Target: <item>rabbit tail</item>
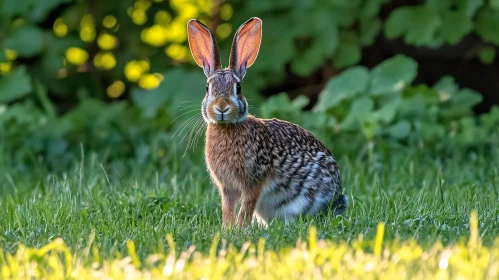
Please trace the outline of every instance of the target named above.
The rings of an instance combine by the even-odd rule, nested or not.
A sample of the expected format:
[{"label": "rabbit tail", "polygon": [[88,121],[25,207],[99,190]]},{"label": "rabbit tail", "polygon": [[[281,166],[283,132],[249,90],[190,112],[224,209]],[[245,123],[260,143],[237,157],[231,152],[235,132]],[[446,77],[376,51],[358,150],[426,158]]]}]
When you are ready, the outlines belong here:
[{"label": "rabbit tail", "polygon": [[349,205],[349,200],[347,195],[343,194],[338,194],[340,195],[337,195],[332,204],[332,210],[334,210],[334,215],[337,216],[339,215],[342,216],[344,215]]}]

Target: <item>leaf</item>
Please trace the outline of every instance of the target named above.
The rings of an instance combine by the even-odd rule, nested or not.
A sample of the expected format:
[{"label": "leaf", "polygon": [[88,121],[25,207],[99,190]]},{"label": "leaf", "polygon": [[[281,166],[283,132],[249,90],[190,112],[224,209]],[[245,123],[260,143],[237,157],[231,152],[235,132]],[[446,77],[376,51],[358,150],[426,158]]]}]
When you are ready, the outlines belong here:
[{"label": "leaf", "polygon": [[440,97],[441,102],[442,101],[446,101],[450,99],[455,95],[459,88],[457,84],[455,82],[454,78],[450,76],[446,76],[442,78],[433,86],[433,89],[437,91]]},{"label": "leaf", "polygon": [[457,140],[466,145],[479,143],[487,138],[486,131],[479,128],[476,124],[476,119],[473,117],[465,117],[461,119],[460,118],[459,122],[461,129],[460,133],[456,135]]},{"label": "leaf", "polygon": [[479,55],[480,60],[485,64],[491,64],[495,61],[496,55],[496,48],[492,47],[485,47],[480,50]]},{"label": "leaf", "polygon": [[1,2],[0,10],[0,14],[5,16],[10,17],[17,15],[21,15],[25,13],[30,9],[33,4],[33,0],[24,1],[12,0],[4,0]]},{"label": "leaf", "polygon": [[331,56],[337,50],[338,44],[338,36],[339,38],[337,26],[331,25],[326,28],[324,28],[318,37],[319,43],[322,47],[322,52],[327,58],[327,56]]},{"label": "leaf", "polygon": [[389,39],[394,39],[403,36],[405,43],[417,46],[421,46],[431,44],[434,39],[436,33],[441,24],[440,18],[437,12],[422,6],[415,6],[413,7],[406,6],[395,9],[390,15],[386,21],[384,30],[385,36]]},{"label": "leaf", "polygon": [[464,88],[460,90],[456,96],[452,99],[452,102],[456,104],[460,104],[461,106],[465,106],[469,108],[471,108],[478,104],[482,102],[483,98],[479,93],[473,90]]},{"label": "leaf", "polygon": [[358,67],[353,67],[346,70],[337,76],[329,80],[322,92],[320,93],[318,102],[314,109],[316,111],[324,111],[335,106],[345,99],[351,99],[360,94],[365,92],[369,77],[369,71],[365,67],[357,66]]},{"label": "leaf", "polygon": [[354,23],[360,12],[358,5],[359,1],[350,1],[346,0],[340,1],[336,0],[332,1],[332,6],[329,11],[321,7],[327,17],[334,18],[339,27],[349,27]]},{"label": "leaf", "polygon": [[370,140],[373,139],[376,134],[377,131],[379,126],[378,121],[376,118],[372,118],[367,116],[365,117],[360,119],[361,121],[361,129],[365,137]]},{"label": "leaf", "polygon": [[289,97],[286,93],[281,93],[271,96],[262,104],[261,109],[261,113],[263,118],[269,118],[276,117],[275,113],[277,112],[284,113],[288,113],[294,111],[291,101]]},{"label": "leaf", "polygon": [[333,60],[335,67],[340,69],[357,64],[361,59],[361,49],[358,43],[345,40],[342,40],[335,54],[334,60]]},{"label": "leaf", "polygon": [[56,109],[54,105],[50,100],[48,96],[46,87],[39,81],[38,80],[34,80],[34,85],[36,96],[37,96],[39,101],[43,108],[45,113],[48,117],[52,119],[56,118],[57,114]]},{"label": "leaf", "polygon": [[341,124],[341,129],[352,131],[358,128],[360,124],[360,121],[370,114],[374,108],[374,103],[371,98],[366,96],[355,100],[352,104],[350,108],[349,112],[347,116]]},{"label": "leaf", "polygon": [[[471,90],[463,89],[459,89],[459,86],[455,82],[454,77],[446,76],[437,82],[433,87],[434,90],[436,90],[439,96],[440,102],[450,102],[450,107],[446,108],[446,110],[441,112],[443,115],[452,116],[460,116],[467,113],[473,106],[481,102],[481,95]],[[462,94],[462,96],[458,96]]]},{"label": "leaf", "polygon": [[417,97],[424,101],[425,103],[429,105],[436,104],[440,103],[441,100],[438,93],[435,89],[431,88],[426,85],[422,84],[406,87],[403,92],[402,96],[405,98]]},{"label": "leaf", "polygon": [[426,0],[425,3],[426,6],[431,9],[437,11],[443,11],[447,10],[452,6],[453,2],[453,0]]},{"label": "leaf", "polygon": [[[63,116],[63,119],[69,120],[73,127],[73,131],[87,127],[104,127],[111,122],[118,120],[120,115],[123,114],[128,105],[124,101],[111,104],[107,104],[100,100],[93,98],[86,98],[79,103],[79,105],[67,114]],[[94,117],[98,115],[98,118]]]},{"label": "leaf", "polygon": [[25,131],[29,131],[33,129],[33,127],[39,127],[39,125],[43,120],[44,116],[38,109],[32,100],[28,99],[24,102],[17,102],[12,104],[12,105],[0,107],[3,111],[0,115],[0,127],[6,122],[11,120],[15,121],[17,126]]},{"label": "leaf", "polygon": [[485,42],[495,43],[493,44],[499,45],[499,10],[494,10],[490,8],[483,8],[479,13],[475,23],[475,30]]},{"label": "leaf", "polygon": [[308,97],[301,95],[297,97],[292,101],[292,103],[293,107],[297,109],[302,109],[306,107],[309,103],[309,101],[310,101]]},{"label": "leaf", "polygon": [[332,120],[334,122],[335,118],[322,113],[318,112],[305,111],[300,114],[300,123],[298,124],[302,125],[308,129],[319,130],[324,130],[325,128],[329,131],[327,128],[332,126],[329,124]]},{"label": "leaf", "polygon": [[32,90],[31,78],[27,72],[25,66],[20,66],[8,75],[0,77],[0,103],[8,103],[32,93],[33,89]]},{"label": "leaf", "polygon": [[459,90],[453,98],[449,101],[450,103],[448,107],[444,110],[442,110],[440,114],[444,117],[448,119],[454,120],[467,115],[472,114],[472,110],[474,106],[482,102],[483,99],[481,95],[473,90],[464,88]]},{"label": "leaf", "polygon": [[398,140],[406,138],[410,134],[411,130],[411,124],[406,120],[401,120],[387,129],[387,133],[393,138]]},{"label": "leaf", "polygon": [[397,112],[397,116],[399,119],[402,118],[415,119],[430,118],[433,116],[431,111],[429,109],[429,105],[427,100],[428,99],[421,95],[417,95],[415,96],[401,99]]},{"label": "leaf", "polygon": [[50,53],[54,53],[59,55],[59,57],[61,53],[65,53],[68,48],[72,47],[76,47],[80,48],[87,49],[88,47],[85,42],[81,41],[79,37],[77,36],[68,36],[61,38],[58,37],[53,34],[46,34],[45,40],[46,48],[49,54]]},{"label": "leaf", "polygon": [[51,51],[50,52],[46,52],[41,58],[41,66],[43,67],[43,71],[49,76],[52,77],[56,77],[58,72],[62,69],[64,68],[64,59],[58,53]]},{"label": "leaf", "polygon": [[294,73],[301,76],[305,76],[309,75],[320,66],[324,63],[323,56],[319,55],[322,51],[322,47],[320,41],[315,39],[311,46],[307,48],[300,54],[295,56],[291,64],[291,68]]},{"label": "leaf", "polygon": [[499,0],[490,0],[490,6],[494,9],[499,10]]},{"label": "leaf", "polygon": [[445,134],[445,130],[443,126],[442,125],[431,122],[427,122],[423,121],[421,124],[421,133],[423,138],[427,141],[437,139],[441,139],[443,138]]},{"label": "leaf", "polygon": [[486,0],[457,0],[457,6],[458,6],[460,10],[464,10],[466,12],[467,16],[473,17],[478,10],[484,5],[485,1]]},{"label": "leaf", "polygon": [[416,76],[417,72],[417,63],[411,58],[401,55],[397,55],[381,63],[372,70],[370,92],[374,95],[378,95],[401,92],[404,88],[412,82]]},{"label": "leaf", "polygon": [[442,35],[448,43],[452,44],[456,44],[460,42],[465,35],[472,31],[473,25],[472,18],[466,15],[465,11],[454,11],[448,10],[441,13],[442,21]]},{"label": "leaf", "polygon": [[[265,34],[262,39],[262,46],[273,46],[271,47],[261,47],[259,55],[260,59],[257,59],[255,64],[252,67],[264,69],[271,69],[276,68],[276,70],[281,70],[280,66],[290,61],[293,57],[295,51],[293,36],[299,36],[294,32],[297,32],[298,28],[304,26],[291,22],[295,25],[288,34],[281,31],[284,30],[288,27],[286,22],[277,18],[269,18],[266,22]],[[263,57],[266,59],[261,59]]]},{"label": "leaf", "polygon": [[365,2],[365,6],[364,7],[363,6],[361,11],[362,13],[361,19],[364,18],[370,18],[378,15],[382,5],[390,1],[388,0],[370,0]]},{"label": "leaf", "polygon": [[38,22],[42,21],[47,16],[49,12],[58,6],[59,6],[59,4],[63,2],[68,2],[65,0],[44,0],[42,1],[34,1],[34,6],[31,13],[31,18]]},{"label": "leaf", "polygon": [[8,61],[6,57],[6,53],[5,53],[6,51],[4,47],[0,44],[0,63],[3,63]]},{"label": "leaf", "polygon": [[[305,25],[299,22],[300,27],[298,27],[303,33],[301,34],[309,34],[312,32],[321,31],[321,32],[325,30],[329,27],[334,27],[336,30],[337,19],[331,16],[330,11],[322,5],[317,5],[311,4],[309,8],[305,11],[309,14],[308,15],[314,18],[316,20]],[[297,16],[301,18],[303,15],[303,10],[296,10]]]},{"label": "leaf", "polygon": [[201,71],[188,71],[178,68],[165,73],[164,74],[164,78],[160,86],[152,90],[146,90],[138,88],[134,88],[132,91],[132,99],[135,104],[142,109],[142,113],[144,117],[150,118],[155,116],[158,110],[168,104],[169,106],[171,115],[178,115],[183,107],[187,106],[185,102],[199,102],[199,109],[204,95],[204,83],[205,79]]},{"label": "leaf", "polygon": [[399,109],[400,102],[400,98],[395,98],[390,102],[386,104],[380,109],[377,112],[378,117],[379,115],[379,119],[385,123],[390,123],[394,120],[398,107]]},{"label": "leaf", "polygon": [[9,38],[6,43],[7,48],[15,50],[20,56],[26,57],[30,57],[34,56],[38,54],[42,51],[44,39],[42,30],[35,26],[27,25],[28,26],[23,26],[15,30],[13,34]]},{"label": "leaf", "polygon": [[[263,118],[278,118],[294,122],[300,121],[304,114],[309,112],[303,112],[303,108],[309,104],[309,98],[305,96],[299,96],[291,101],[288,94],[284,93],[280,93],[270,97],[262,104],[260,112]],[[317,117],[315,115],[307,117]]]},{"label": "leaf", "polygon": [[361,19],[360,17],[360,43],[364,46],[368,46],[373,44],[380,31],[382,27],[382,23],[380,19],[376,17],[372,18],[366,18],[362,17]]},{"label": "leaf", "polygon": [[493,105],[489,112],[482,114],[480,117],[482,121],[482,122],[485,126],[486,127],[490,129],[497,129],[495,128],[499,127],[499,108],[497,105]]}]

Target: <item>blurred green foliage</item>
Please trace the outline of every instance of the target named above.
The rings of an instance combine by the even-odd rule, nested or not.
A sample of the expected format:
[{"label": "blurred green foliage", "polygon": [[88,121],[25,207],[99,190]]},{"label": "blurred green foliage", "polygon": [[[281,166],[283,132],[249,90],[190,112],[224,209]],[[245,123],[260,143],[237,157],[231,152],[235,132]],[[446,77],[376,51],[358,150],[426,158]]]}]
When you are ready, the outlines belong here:
[{"label": "blurred green foliage", "polygon": [[277,114],[282,118],[294,121],[312,129],[318,134],[323,133],[322,138],[335,132],[337,138],[349,134],[356,136],[363,135],[366,142],[385,140],[411,144],[426,149],[451,151],[458,148],[496,145],[499,134],[499,107],[494,107],[489,113],[474,117],[472,108],[483,100],[481,95],[473,90],[459,88],[452,77],[445,77],[431,87],[426,85],[411,85],[416,75],[417,63],[408,57],[399,55],[388,60],[370,70],[360,66],[352,67],[329,81],[320,95],[320,99],[311,112],[298,112],[309,103],[305,96],[291,101],[284,94],[269,98],[261,111],[266,118]]},{"label": "blurred green foliage", "polygon": [[[471,108],[482,100],[480,94],[471,90],[459,88],[450,76],[433,85],[414,85],[419,63],[405,56],[396,56],[371,69],[359,65],[364,49],[374,44],[377,39],[400,40],[411,46],[432,48],[459,44],[468,36],[477,36],[483,44],[474,54],[484,63],[494,63],[499,42],[499,6],[495,0],[420,0],[408,5],[393,6],[396,1],[380,0],[335,0],[295,1],[139,0],[102,1],[92,0],[4,0],[0,5],[0,138],[4,151],[11,152],[15,161],[24,164],[28,162],[47,163],[54,167],[67,165],[72,159],[71,151],[79,152],[80,145],[108,153],[110,157],[127,155],[146,160],[160,161],[165,153],[175,151],[172,142],[181,147],[190,127],[200,124],[196,119],[185,119],[197,114],[203,94],[204,78],[201,71],[192,61],[186,40],[186,21],[191,18],[198,18],[212,28],[220,45],[223,63],[227,63],[233,33],[241,23],[251,16],[263,18],[264,32],[259,58],[247,75],[244,92],[254,107],[262,107],[256,114],[265,117],[277,117],[296,122],[313,131],[323,140],[353,137],[361,147],[387,143],[389,147],[404,145],[415,145],[424,149],[441,150],[488,145],[498,142],[499,109],[495,107],[489,113],[476,117]],[[263,101],[260,92],[291,77],[309,77],[324,68],[332,69],[332,77],[322,91],[312,110],[304,110],[309,104],[309,97],[299,96],[293,100],[284,92]],[[176,130],[180,138],[171,139]]]}]

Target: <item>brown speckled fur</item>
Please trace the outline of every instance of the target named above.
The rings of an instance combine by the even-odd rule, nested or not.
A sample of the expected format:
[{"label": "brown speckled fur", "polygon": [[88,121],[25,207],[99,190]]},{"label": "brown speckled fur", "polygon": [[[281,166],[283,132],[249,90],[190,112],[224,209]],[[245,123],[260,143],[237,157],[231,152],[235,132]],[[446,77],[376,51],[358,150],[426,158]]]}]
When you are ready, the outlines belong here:
[{"label": "brown speckled fur", "polygon": [[235,204],[238,200],[232,198],[240,198],[242,202],[241,210],[238,219],[238,224],[247,224],[252,217],[255,206],[258,199],[265,180],[272,175],[271,163],[272,159],[270,155],[271,145],[266,139],[270,139],[270,135],[264,122],[250,116],[242,123],[223,125],[209,124],[207,130],[205,151],[207,166],[214,181],[219,188],[222,195],[222,200],[228,199],[227,211],[223,211],[225,224],[231,223],[235,213]]},{"label": "brown speckled fur", "polygon": [[[241,91],[240,82],[244,77],[246,70],[256,59],[261,37],[261,20],[253,18],[243,24],[236,33],[232,49],[229,68],[221,69],[216,42],[208,28],[195,20],[189,21],[188,26],[189,43],[196,62],[203,67],[208,78],[206,95],[202,103],[202,114],[208,125],[206,135],[205,154],[207,166],[212,180],[219,190],[222,200],[222,220],[224,227],[230,227],[234,222],[237,203],[242,202],[237,221],[238,225],[248,225],[255,216],[260,223],[266,224],[274,218],[282,218],[286,221],[291,221],[301,215],[312,215],[327,209],[333,209],[335,214],[344,214],[349,200],[342,193],[341,177],[338,166],[333,156],[324,144],[303,128],[291,123],[275,119],[259,119],[248,114],[248,104]],[[207,44],[211,49],[205,50]]]}]

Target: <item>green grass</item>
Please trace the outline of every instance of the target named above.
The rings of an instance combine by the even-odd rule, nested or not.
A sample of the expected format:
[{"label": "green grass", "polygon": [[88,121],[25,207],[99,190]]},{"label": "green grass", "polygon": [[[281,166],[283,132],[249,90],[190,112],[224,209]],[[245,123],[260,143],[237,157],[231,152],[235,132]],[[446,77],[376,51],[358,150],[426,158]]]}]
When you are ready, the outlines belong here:
[{"label": "green grass", "polygon": [[[17,255],[19,265],[31,257],[41,262],[40,269],[48,269],[51,255],[24,248],[41,248],[50,243],[57,248],[66,248],[72,258],[71,270],[79,270],[78,276],[90,272],[94,262],[94,268],[108,274],[114,265],[126,269],[123,258],[135,251],[137,258],[132,263],[141,263],[139,272],[161,272],[172,250],[172,239],[175,244],[175,257],[186,258],[181,253],[195,246],[195,253],[185,268],[193,276],[200,277],[209,273],[222,273],[226,276],[246,275],[251,278],[253,265],[263,266],[261,273],[297,278],[302,273],[315,273],[310,267],[317,266],[324,277],[333,271],[345,276],[354,276],[375,264],[375,268],[366,270],[379,276],[402,272],[414,275],[435,275],[439,270],[439,261],[443,254],[451,254],[461,261],[471,259],[468,255],[464,256],[460,250],[471,250],[466,243],[470,237],[470,212],[477,211],[479,239],[488,260],[481,273],[493,269],[497,274],[499,242],[494,245],[499,234],[499,151],[465,155],[458,153],[451,158],[433,158],[408,150],[383,160],[358,158],[341,155],[338,159],[343,177],[345,194],[349,194],[351,205],[344,218],[322,217],[303,219],[287,226],[277,220],[266,229],[256,227],[226,231],[221,230],[220,202],[216,189],[211,186],[204,165],[170,155],[161,163],[140,165],[133,160],[127,160],[102,163],[98,155],[91,154],[64,173],[53,174],[40,167],[28,170],[10,167],[6,160],[0,160],[0,166],[3,171],[0,177],[0,247],[6,255]],[[239,259],[239,251],[248,249],[246,243],[262,244],[260,240],[264,240],[265,255],[247,253],[245,259]],[[384,222],[383,249],[388,253],[377,256],[374,243],[378,225]],[[309,240],[309,227],[315,228],[321,250],[301,246],[300,240]],[[401,254],[404,250],[412,252],[408,261],[392,262],[393,254]],[[220,249],[229,254],[211,261],[212,267],[205,263]],[[448,264],[460,271],[474,264],[470,261],[466,265]],[[218,236],[221,241],[210,252],[213,241]],[[5,269],[7,262],[0,257],[0,269]],[[313,253],[316,258],[309,264],[306,256]],[[284,265],[292,260],[301,264],[293,266]],[[152,256],[158,256],[158,262],[150,263]],[[206,267],[198,272],[193,272],[199,267]],[[167,239],[169,233],[172,238],[169,243]],[[65,261],[67,257],[56,258]],[[60,237],[65,245],[60,245]]]}]

